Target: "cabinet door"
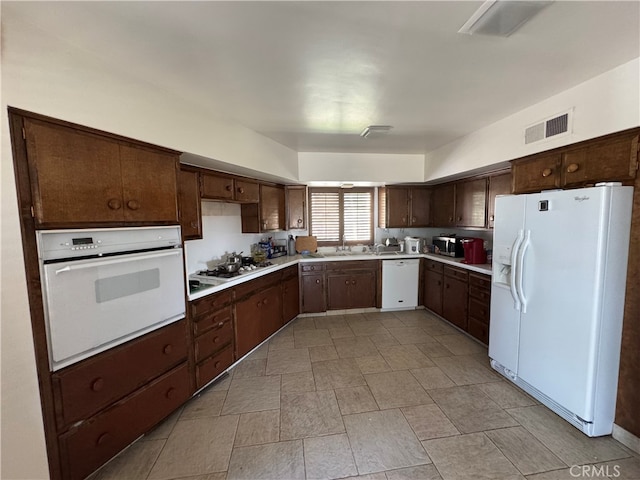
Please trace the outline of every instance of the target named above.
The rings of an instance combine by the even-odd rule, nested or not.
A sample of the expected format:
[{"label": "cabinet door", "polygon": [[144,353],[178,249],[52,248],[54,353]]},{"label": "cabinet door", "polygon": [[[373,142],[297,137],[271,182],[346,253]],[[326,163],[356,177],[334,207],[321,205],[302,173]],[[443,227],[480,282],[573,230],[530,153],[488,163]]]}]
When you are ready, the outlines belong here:
[{"label": "cabinet door", "polygon": [[236,324],[235,329],[237,358],[242,357],[262,341],[263,337],[263,328],[261,324],[261,305],[262,299],[260,293],[253,295],[246,299],[235,304],[235,312]]},{"label": "cabinet door", "polygon": [[305,186],[288,186],[286,189],[287,213],[287,230],[298,229],[306,229],[306,203],[307,191]]},{"label": "cabinet door", "polygon": [[432,221],[432,226],[437,227],[450,227],[455,226],[454,212],[455,192],[455,184],[442,184],[434,187],[432,193],[431,213]]},{"label": "cabinet door", "polygon": [[344,273],[333,273],[327,275],[327,310],[333,310],[346,309],[350,308],[350,299],[349,293],[352,280],[351,275]]},{"label": "cabinet door", "polygon": [[491,176],[489,179],[489,185],[487,205],[487,224],[488,228],[493,228],[494,224],[495,210],[495,200],[496,196],[511,193],[511,173],[504,173],[506,174]]},{"label": "cabinet door", "polygon": [[260,310],[262,329],[261,342],[283,326],[282,307],[282,293],[280,285],[275,285],[261,293],[261,301]]},{"label": "cabinet door", "polygon": [[36,120],[25,119],[24,124],[29,171],[31,179],[35,219],[38,226],[56,226],[80,223],[110,223],[123,221],[122,188],[119,147],[118,143],[99,136]]},{"label": "cabinet door", "polygon": [[467,318],[468,288],[467,281],[445,275],[444,280],[442,315],[445,319],[464,330],[467,330]]},{"label": "cabinet door", "polygon": [[566,152],[562,156],[562,186],[582,185],[604,181],[618,181],[633,180],[636,176],[636,170],[638,151],[638,136],[636,135],[631,138],[626,137],[595,143],[589,146]]},{"label": "cabinet door", "polygon": [[120,145],[123,193],[123,208],[125,221],[136,222],[178,223],[177,188],[177,176],[178,158],[170,154],[148,150],[144,148]]},{"label": "cabinet door", "polygon": [[350,284],[348,289],[349,299],[347,308],[367,308],[376,306],[376,274],[372,271],[367,271],[365,272],[355,272],[350,275]]},{"label": "cabinet door", "polygon": [[232,177],[225,176],[206,173],[201,173],[201,194],[202,198],[213,199],[230,200],[234,200],[234,181]]},{"label": "cabinet door", "polygon": [[455,209],[456,225],[460,227],[485,227],[487,187],[487,182],[486,178],[482,178],[474,180],[458,182],[456,185],[456,194]]},{"label": "cabinet door", "polygon": [[285,199],[284,188],[280,187],[265,185],[260,185],[260,219],[261,231],[284,230],[285,214]]},{"label": "cabinet door", "polygon": [[235,179],[235,184],[234,197],[236,201],[246,203],[258,203],[260,195],[260,188],[258,183],[254,182],[237,179]]},{"label": "cabinet door", "polygon": [[185,170],[180,170],[178,178],[179,207],[182,236],[184,240],[198,239],[202,239],[201,216],[201,203],[199,186],[199,173],[195,171]]},{"label": "cabinet door", "polygon": [[298,276],[290,278],[283,283],[283,322],[287,323],[295,318],[299,313],[300,308],[299,305],[300,301]]},{"label": "cabinet door", "polygon": [[386,228],[400,228],[409,226],[409,187],[386,187]]},{"label": "cabinet door", "polygon": [[425,275],[424,288],[424,301],[425,307],[437,314],[442,315],[443,274],[440,272],[427,270]]},{"label": "cabinet door", "polygon": [[559,188],[560,184],[560,168],[561,160],[559,152],[558,153],[542,154],[513,162],[512,167],[513,193],[522,193],[537,192],[547,189]]},{"label": "cabinet door", "polygon": [[325,299],[324,273],[320,273],[319,274],[301,275],[302,299],[302,313],[308,313],[322,312],[327,311]]},{"label": "cabinet door", "polygon": [[426,227],[430,225],[431,190],[430,188],[414,187],[411,189],[410,216],[410,225],[413,227]]}]

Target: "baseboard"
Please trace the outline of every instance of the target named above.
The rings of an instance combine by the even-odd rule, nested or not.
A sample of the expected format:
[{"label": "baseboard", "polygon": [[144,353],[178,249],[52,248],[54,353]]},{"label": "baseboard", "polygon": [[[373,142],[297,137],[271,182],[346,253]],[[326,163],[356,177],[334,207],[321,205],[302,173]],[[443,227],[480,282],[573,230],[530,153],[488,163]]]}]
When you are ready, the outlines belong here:
[{"label": "baseboard", "polygon": [[622,428],[614,423],[612,435],[614,439],[615,439],[630,449],[639,454],[640,454],[640,438]]}]

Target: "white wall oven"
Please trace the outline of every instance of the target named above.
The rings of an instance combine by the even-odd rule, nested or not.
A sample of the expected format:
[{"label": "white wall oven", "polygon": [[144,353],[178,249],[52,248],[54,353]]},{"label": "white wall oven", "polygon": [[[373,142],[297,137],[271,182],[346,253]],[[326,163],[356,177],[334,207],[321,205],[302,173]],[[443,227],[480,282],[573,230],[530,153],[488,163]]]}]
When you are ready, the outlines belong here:
[{"label": "white wall oven", "polygon": [[55,371],[185,317],[183,254],[179,226],[165,227],[149,227],[38,231],[37,237],[50,365],[51,370]]}]

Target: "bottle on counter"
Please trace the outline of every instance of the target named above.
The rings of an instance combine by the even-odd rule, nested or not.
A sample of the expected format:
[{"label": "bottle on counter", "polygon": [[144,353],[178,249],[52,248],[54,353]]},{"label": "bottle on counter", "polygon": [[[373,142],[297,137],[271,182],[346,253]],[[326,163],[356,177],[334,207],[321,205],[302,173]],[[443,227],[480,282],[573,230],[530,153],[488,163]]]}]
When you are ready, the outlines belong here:
[{"label": "bottle on counter", "polygon": [[296,253],[295,245],[295,241],[293,235],[289,235],[288,240],[288,255],[290,256],[294,256]]}]

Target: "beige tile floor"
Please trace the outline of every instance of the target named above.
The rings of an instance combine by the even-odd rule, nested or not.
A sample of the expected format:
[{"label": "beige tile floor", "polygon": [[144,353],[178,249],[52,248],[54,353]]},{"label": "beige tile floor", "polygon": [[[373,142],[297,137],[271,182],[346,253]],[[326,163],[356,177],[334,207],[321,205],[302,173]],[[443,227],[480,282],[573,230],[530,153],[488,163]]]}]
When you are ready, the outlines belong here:
[{"label": "beige tile floor", "polygon": [[372,480],[431,479],[505,479],[558,480],[580,478],[640,479],[640,457],[609,437],[590,439],[488,368],[487,349],[424,310],[399,312],[369,313],[298,318],[242,361],[228,376],[205,390],[95,474],[92,480],[117,479],[189,479],[193,480],[316,479],[359,478]]}]

